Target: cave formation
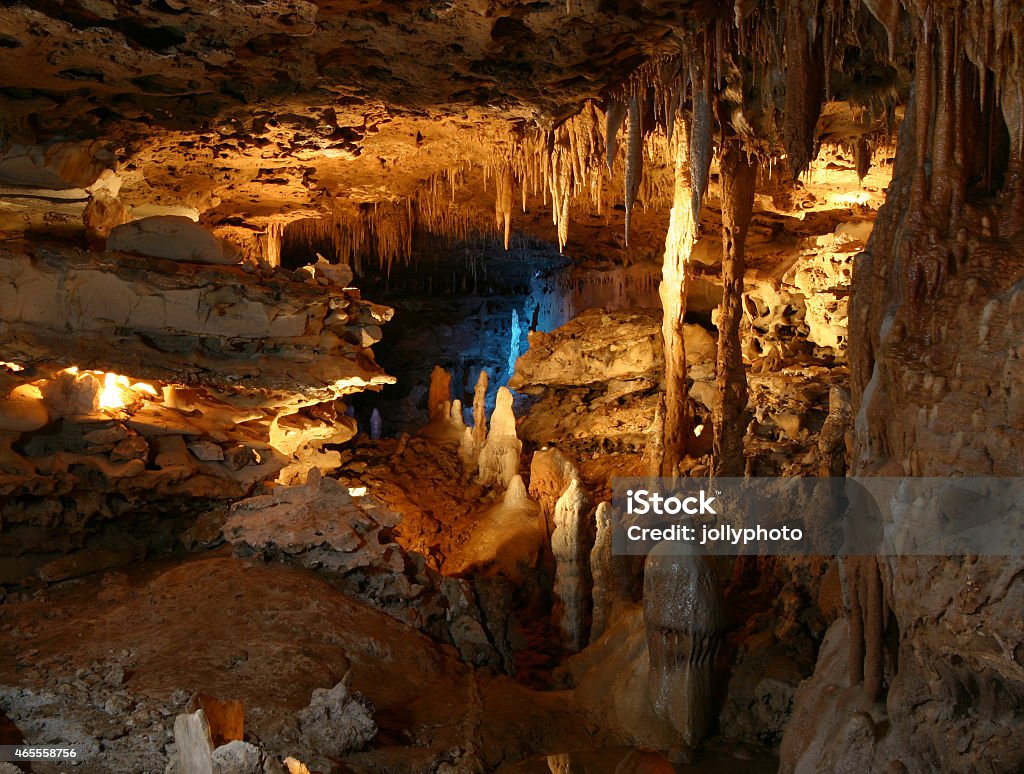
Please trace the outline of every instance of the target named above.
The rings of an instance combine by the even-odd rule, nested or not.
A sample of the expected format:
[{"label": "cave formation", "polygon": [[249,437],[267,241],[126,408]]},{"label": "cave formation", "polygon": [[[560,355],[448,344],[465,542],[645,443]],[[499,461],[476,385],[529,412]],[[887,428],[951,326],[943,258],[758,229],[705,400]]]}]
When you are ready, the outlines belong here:
[{"label": "cave formation", "polygon": [[[1020,492],[1024,435],[1024,8],[1007,0],[735,0],[731,3],[472,0],[41,0],[0,5],[0,772],[234,774],[377,772],[1014,772],[1024,770],[1024,566],[1018,499],[986,517],[957,481]],[[715,486],[739,480],[897,482],[877,552],[848,543],[787,554],[766,547],[681,556],[665,541],[645,557],[620,550],[619,478]],[[850,498],[848,523],[868,523],[871,507]]]}]

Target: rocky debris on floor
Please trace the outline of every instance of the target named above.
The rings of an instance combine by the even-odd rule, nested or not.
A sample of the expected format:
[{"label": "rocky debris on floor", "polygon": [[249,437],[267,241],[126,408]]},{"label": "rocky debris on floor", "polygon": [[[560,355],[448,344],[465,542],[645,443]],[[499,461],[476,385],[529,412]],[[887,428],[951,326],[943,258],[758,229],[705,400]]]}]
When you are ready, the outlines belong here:
[{"label": "rocky debris on floor", "polygon": [[283,559],[327,573],[339,587],[442,642],[453,644],[468,663],[505,666],[511,661],[503,617],[493,615],[469,581],[446,577],[427,566],[423,556],[407,552],[391,535],[402,519],[374,496],[363,493],[353,494],[335,479],[322,477],[314,468],[302,486],[277,486],[271,494],[245,499],[234,504],[222,531],[226,539],[235,545],[237,554],[244,556],[258,555],[273,559]]},{"label": "rocky debris on floor", "polygon": [[284,774],[284,764],[251,743],[236,739],[220,745],[214,744],[209,723],[203,709],[190,713],[178,715],[174,722],[174,742],[164,774]]},{"label": "rocky debris on floor", "polygon": [[[535,692],[487,670],[471,670],[450,647],[440,647],[412,628],[329,585],[321,574],[290,565],[221,557],[140,566],[130,577],[112,573],[104,585],[94,577],[5,601],[4,622],[9,636],[0,641],[0,708],[32,744],[76,744],[82,752],[81,774],[160,774],[177,751],[173,730],[178,716],[195,715],[196,689],[209,696],[231,697],[245,706],[245,738],[208,747],[214,773],[279,774],[304,766],[319,772],[343,764],[372,771],[433,771],[445,762],[477,759],[481,771],[559,750],[611,742],[580,717],[571,696],[564,692]],[[59,774],[56,767],[39,766],[37,774]],[[264,768],[251,768],[257,757]]]},{"label": "rocky debris on floor", "polygon": [[331,765],[327,759],[339,759],[348,753],[364,749],[375,737],[378,730],[373,718],[373,707],[363,696],[350,690],[351,676],[347,674],[337,685],[330,689],[315,689],[308,707],[299,713],[298,718],[300,733],[308,749],[315,751],[316,757],[306,762],[318,768],[327,768]]}]

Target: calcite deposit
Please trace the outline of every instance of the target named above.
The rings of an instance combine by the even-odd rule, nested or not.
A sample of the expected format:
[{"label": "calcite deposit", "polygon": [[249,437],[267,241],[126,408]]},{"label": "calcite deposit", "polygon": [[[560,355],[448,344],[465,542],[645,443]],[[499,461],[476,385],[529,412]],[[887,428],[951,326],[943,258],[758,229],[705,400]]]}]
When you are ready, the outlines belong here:
[{"label": "calcite deposit", "polygon": [[[977,488],[1017,490],[1024,417],[1021,356],[1024,199],[1024,11],[1005,0],[778,0],[671,3],[289,0],[42,0],[0,6],[0,745],[75,747],[73,761],[32,760],[36,774],[444,772],[1016,772],[1024,769],[1023,561],[1007,514],[984,509]],[[881,512],[879,555],[819,555],[758,544],[711,557],[664,542],[646,554],[624,543],[622,478],[641,488],[657,477],[714,490],[729,521],[728,479],[765,476],[874,479],[886,502],[850,500],[847,523],[855,531]],[[934,477],[940,494],[917,497],[910,478]],[[780,499],[772,505],[798,519],[811,504]]]}]

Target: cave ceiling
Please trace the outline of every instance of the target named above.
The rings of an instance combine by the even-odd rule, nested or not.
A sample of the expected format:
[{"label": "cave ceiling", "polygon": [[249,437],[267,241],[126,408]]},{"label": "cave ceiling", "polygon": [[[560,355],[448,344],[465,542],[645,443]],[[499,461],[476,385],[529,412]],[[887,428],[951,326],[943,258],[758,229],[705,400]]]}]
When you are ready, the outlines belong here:
[{"label": "cave ceiling", "polygon": [[[485,167],[510,145],[559,125],[590,101],[601,107],[626,82],[643,85],[642,64],[683,56],[699,70],[713,69],[722,84],[718,105],[764,154],[781,154],[781,136],[772,107],[783,91],[782,37],[760,33],[731,47],[739,54],[712,62],[692,52],[695,41],[736,34],[735,19],[747,14],[746,27],[770,31],[783,14],[772,6],[753,4],[573,1],[567,2],[352,2],[147,0],[139,3],[110,0],[47,1],[0,6],[0,37],[5,63],[0,79],[3,145],[91,141],[92,168],[115,167],[121,199],[133,206],[183,207],[221,231],[266,229],[268,223],[328,215],[356,206],[411,197],[452,170],[485,169],[458,193],[460,206],[494,210]],[[886,30],[870,13],[849,11],[830,55],[829,103],[818,127],[819,139],[850,143],[863,133],[890,130],[906,91],[906,71],[886,55]],[[545,197],[520,227],[553,238]],[[662,223],[650,228],[654,244]]]}]

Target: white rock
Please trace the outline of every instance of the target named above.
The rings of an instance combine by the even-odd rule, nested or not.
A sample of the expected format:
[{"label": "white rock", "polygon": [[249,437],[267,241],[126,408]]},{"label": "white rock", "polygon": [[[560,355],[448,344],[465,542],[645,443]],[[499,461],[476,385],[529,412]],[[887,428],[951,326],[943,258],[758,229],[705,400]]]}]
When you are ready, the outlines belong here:
[{"label": "white rock", "polygon": [[182,773],[195,774],[213,774],[212,754],[213,750],[210,728],[204,712],[200,709],[194,713],[178,715],[174,724],[174,734],[177,753],[177,770]]},{"label": "white rock", "polygon": [[214,774],[263,774],[262,755],[261,751],[253,745],[239,740],[235,740],[215,749],[212,754],[213,768]]},{"label": "white rock", "polygon": [[230,244],[219,239],[200,225],[183,216],[153,216],[123,224],[112,229],[107,240],[107,251],[126,252],[184,262],[207,264],[237,264],[240,259],[239,253]]},{"label": "white rock", "polygon": [[370,706],[362,697],[349,692],[350,675],[346,675],[337,685],[330,689],[317,689],[313,691],[310,705],[299,714],[299,725],[303,738],[318,754],[333,757],[340,757],[346,753],[361,748],[373,739],[377,732]]}]

